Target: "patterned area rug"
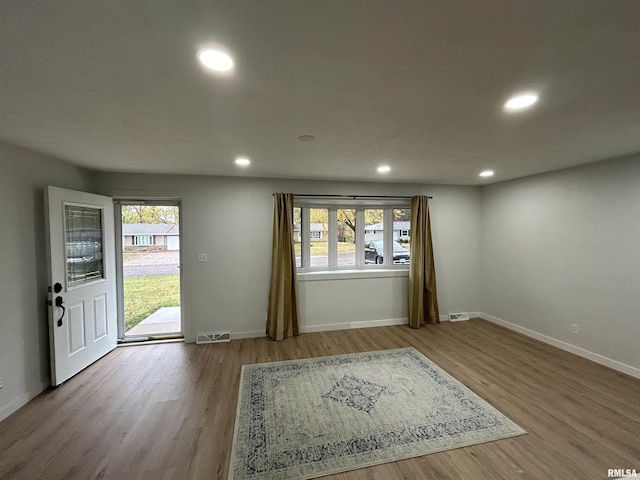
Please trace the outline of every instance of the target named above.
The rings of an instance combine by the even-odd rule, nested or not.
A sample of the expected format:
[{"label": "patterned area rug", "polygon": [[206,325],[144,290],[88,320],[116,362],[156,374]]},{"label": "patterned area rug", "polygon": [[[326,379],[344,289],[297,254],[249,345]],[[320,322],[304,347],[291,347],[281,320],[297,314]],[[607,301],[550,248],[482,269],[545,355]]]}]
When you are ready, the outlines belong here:
[{"label": "patterned area rug", "polygon": [[390,350],[243,366],[229,477],[233,480],[264,479],[306,479],[519,435],[527,433],[412,347]]}]

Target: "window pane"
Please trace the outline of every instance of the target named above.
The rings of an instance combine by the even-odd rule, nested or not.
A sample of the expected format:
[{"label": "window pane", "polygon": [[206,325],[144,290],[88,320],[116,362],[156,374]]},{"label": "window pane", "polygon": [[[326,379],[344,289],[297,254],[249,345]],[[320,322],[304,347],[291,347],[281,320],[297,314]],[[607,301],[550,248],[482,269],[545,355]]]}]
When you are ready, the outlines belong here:
[{"label": "window pane", "polygon": [[408,264],[410,260],[410,208],[405,208],[403,209],[393,209],[394,224],[393,228],[394,250],[394,264]]},{"label": "window pane", "polygon": [[365,225],[364,224],[365,235],[365,242],[364,259],[366,264],[383,264],[383,251],[384,225],[383,219],[385,212],[381,209],[364,209]]},{"label": "window pane", "polygon": [[309,267],[328,267],[328,209],[322,209],[310,208],[310,263]]},{"label": "window pane", "polygon": [[337,209],[337,219],[338,223],[336,232],[337,234],[337,266],[356,266],[356,209]]},{"label": "window pane", "polygon": [[103,243],[102,228],[102,210],[98,208],[65,205],[65,248],[67,271],[67,283],[69,287],[80,285],[98,279],[104,278],[102,247]]},{"label": "window pane", "polygon": [[300,268],[302,266],[301,251],[301,207],[293,207],[293,222],[294,248],[296,260],[296,267]]}]

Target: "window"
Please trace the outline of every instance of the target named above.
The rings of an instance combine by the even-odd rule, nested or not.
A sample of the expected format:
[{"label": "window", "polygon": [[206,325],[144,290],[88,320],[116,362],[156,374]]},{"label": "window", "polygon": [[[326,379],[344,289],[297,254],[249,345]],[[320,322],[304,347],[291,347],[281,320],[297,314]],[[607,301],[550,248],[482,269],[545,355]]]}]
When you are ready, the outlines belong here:
[{"label": "window", "polygon": [[364,216],[365,224],[364,229],[365,233],[364,235],[365,239],[364,260],[364,264],[374,264],[378,265],[383,264],[384,260],[383,250],[384,236],[384,209],[364,209]]},{"label": "window", "polygon": [[[309,235],[310,243],[308,241],[310,253],[308,262],[304,262],[302,266],[307,265],[311,268],[322,267],[326,268],[329,264],[328,259],[328,254],[329,244],[327,235],[325,234],[328,230],[329,222],[329,211],[325,208],[309,208],[309,222],[302,222],[309,225]],[[306,235],[306,228],[304,233]]]},{"label": "window", "polygon": [[296,267],[299,268],[302,266],[301,245],[301,226],[302,222],[301,217],[302,213],[300,207],[294,207],[293,211],[294,219],[294,226],[293,230],[294,240],[294,248],[296,260]]},{"label": "window", "polygon": [[356,209],[337,209],[336,215],[337,217],[337,226],[336,230],[337,240],[337,266],[356,266]]},{"label": "window", "polygon": [[65,205],[65,251],[67,275],[67,286],[72,287],[104,278],[103,255],[102,209],[72,205]]},{"label": "window", "polygon": [[134,236],[134,245],[141,246],[147,246],[152,245],[154,244],[153,240],[153,236],[149,235],[138,235]]},{"label": "window", "polygon": [[394,209],[393,212],[394,224],[393,228],[394,232],[393,238],[401,243],[409,243],[410,237],[410,209]]},{"label": "window", "polygon": [[394,263],[410,263],[410,223],[411,213],[410,208],[393,209],[393,232],[394,248],[398,252],[394,254]]},{"label": "window", "polygon": [[[384,200],[370,202],[343,200],[336,202],[329,199],[322,208],[318,208],[323,201],[319,199],[308,200],[303,198],[296,200],[296,208],[300,213],[294,213],[294,233],[299,239],[295,245],[296,251],[296,266],[303,272],[318,270],[363,270],[379,268],[406,268],[410,260],[409,243],[409,226],[410,210],[403,202]],[[389,253],[385,254],[385,245],[390,245]]]}]

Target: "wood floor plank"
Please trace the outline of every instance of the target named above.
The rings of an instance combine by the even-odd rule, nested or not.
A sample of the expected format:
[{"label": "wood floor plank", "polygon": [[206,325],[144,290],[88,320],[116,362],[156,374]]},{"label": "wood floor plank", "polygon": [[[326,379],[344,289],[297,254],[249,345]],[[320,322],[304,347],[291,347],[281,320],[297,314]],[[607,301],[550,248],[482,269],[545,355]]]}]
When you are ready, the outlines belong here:
[{"label": "wood floor plank", "polygon": [[413,346],[529,432],[525,435],[324,477],[337,480],[378,479],[457,479],[534,480],[544,478],[604,479],[609,468],[640,468],[640,381],[579,357],[479,319],[469,321],[426,326],[418,330],[400,326],[312,333],[275,343],[265,338],[237,340],[225,344],[207,345],[181,344],[142,345],[119,348],[56,389],[49,389],[0,424],[0,479],[17,479],[223,479],[227,478],[242,365]]}]

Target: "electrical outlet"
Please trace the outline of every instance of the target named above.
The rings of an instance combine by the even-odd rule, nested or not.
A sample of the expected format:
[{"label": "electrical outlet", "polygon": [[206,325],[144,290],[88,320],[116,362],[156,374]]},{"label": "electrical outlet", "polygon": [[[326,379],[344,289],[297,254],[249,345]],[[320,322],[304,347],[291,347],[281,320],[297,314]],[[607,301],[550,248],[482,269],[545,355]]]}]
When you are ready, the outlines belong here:
[{"label": "electrical outlet", "polygon": [[3,387],[3,383],[1,378],[0,380],[0,389],[4,388]]},{"label": "electrical outlet", "polygon": [[198,262],[201,263],[205,263],[208,261],[207,254],[203,253],[199,253],[201,254],[198,254]]},{"label": "electrical outlet", "polygon": [[571,333],[575,335],[578,335],[578,325],[576,324],[571,324]]}]

